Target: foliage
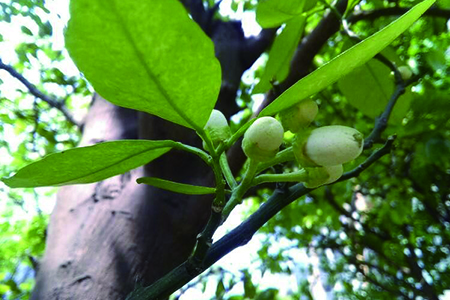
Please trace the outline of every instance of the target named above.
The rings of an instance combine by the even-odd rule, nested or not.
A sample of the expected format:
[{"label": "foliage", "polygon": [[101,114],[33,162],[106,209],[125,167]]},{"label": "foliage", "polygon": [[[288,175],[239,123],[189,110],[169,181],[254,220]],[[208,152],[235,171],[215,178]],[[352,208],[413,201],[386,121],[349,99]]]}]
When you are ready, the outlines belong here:
[{"label": "foliage", "polygon": [[[210,167],[216,178],[215,188],[185,185],[156,178],[139,178],[138,182],[182,193],[195,194],[216,193],[211,218],[199,238],[195,251],[183,266],[202,271],[217,261],[216,250],[236,236],[243,244],[259,229],[268,239],[259,252],[261,272],[288,273],[295,271],[284,264],[289,258],[283,245],[270,253],[271,244],[287,239],[321,261],[302,270],[314,277],[318,271],[329,275],[325,283],[338,299],[414,299],[418,297],[436,300],[450,285],[448,270],[450,247],[449,124],[447,113],[450,103],[448,96],[450,58],[444,51],[450,34],[440,32],[446,25],[436,18],[424,18],[413,24],[435,1],[399,1],[403,7],[414,7],[395,21],[385,18],[348,24],[358,14],[352,8],[368,11],[389,7],[389,1],[351,2],[346,9],[342,32],[333,37],[316,58],[317,69],[299,80],[262,110],[259,116],[273,115],[311,96],[321,105],[314,126],[337,124],[353,127],[367,136],[362,156],[347,164],[341,182],[308,191],[302,184],[290,185],[285,182],[309,181],[313,172],[293,160],[291,145],[293,135],[285,133],[285,149],[265,163],[250,159],[238,182],[231,172],[224,154],[244,133],[253,120],[235,130],[233,135],[216,147],[204,129],[219,93],[220,73],[211,42],[176,0],[153,0],[152,7],[141,1],[95,1],[73,0],[66,39],[69,52],[77,65],[98,92],[115,104],[150,113],[195,130],[205,143],[203,150],[173,141],[115,141],[53,154],[27,166],[2,182],[12,187],[48,186],[98,181],[148,163],[174,148],[198,155]],[[303,31],[311,32],[326,7],[341,17],[340,13],[326,1],[291,1],[281,2],[266,0],[256,5],[256,17],[263,28],[286,24],[275,40],[264,70],[253,75],[261,80],[254,93],[277,89],[288,75],[290,62]],[[57,129],[45,130],[46,122],[38,122],[45,115],[43,107],[52,101],[34,100],[33,106],[24,112],[18,109],[25,100],[26,91],[14,100],[1,100],[13,107],[13,115],[3,112],[1,122],[19,124],[20,134],[33,134],[33,143],[45,140],[45,154],[58,148],[60,133],[72,126],[67,121],[55,122]],[[217,273],[216,299],[287,299],[315,297],[305,275],[299,278],[299,289],[284,297],[275,289],[260,287],[252,280],[249,270],[242,270],[241,278],[226,277],[220,269]],[[217,228],[243,199],[246,192],[256,184],[276,181],[278,186],[260,189],[248,200],[255,208],[245,221],[210,248],[208,244]],[[11,244],[2,255],[10,261],[12,251],[39,255],[42,251],[43,218],[39,217],[23,230],[21,246]],[[173,279],[170,274],[152,286],[136,289],[127,299],[148,299],[152,297],[168,295],[186,283],[185,278]],[[72,86],[74,94],[87,92],[78,78],[68,79],[56,69],[50,69],[50,79],[42,72],[40,81]],[[20,61],[13,67],[21,71],[30,65],[29,57],[47,49],[34,43],[20,45],[16,51]],[[16,264],[7,264],[0,291],[13,296],[22,293],[12,275]],[[8,151],[18,160],[2,170],[7,175],[30,160],[26,151],[30,141],[24,141],[18,151]],[[396,68],[400,65],[409,65],[416,75],[405,82]],[[354,31],[365,39],[348,49],[348,40],[355,40]],[[242,283],[243,293],[231,296],[226,292]],[[1,238],[18,229],[8,223]],[[101,166],[95,157],[107,152],[107,158]],[[9,15],[20,14],[11,3],[7,8]],[[35,21],[40,17],[30,17],[49,34],[48,25]],[[396,146],[391,153],[394,138],[384,137],[397,134]],[[27,2],[33,8],[43,7],[39,3]],[[34,33],[26,27],[21,30],[26,34]],[[67,105],[73,96],[65,95]],[[59,56],[54,55],[49,59],[56,62]],[[73,144],[76,138],[72,137],[66,143]],[[255,10],[252,4],[245,9]]]},{"label": "foliage", "polygon": [[[47,154],[74,147],[79,141],[79,131],[58,108],[52,106],[53,102],[44,100],[63,99],[68,109],[75,113],[85,112],[87,102],[83,99],[92,92],[88,90],[86,82],[75,72],[71,72],[65,49],[54,38],[62,34],[61,21],[55,21],[54,14],[42,0],[21,0],[17,1],[1,1],[0,6],[0,124],[0,174],[8,174]],[[1,184],[0,189],[0,225],[1,229],[0,242],[0,299],[28,299],[34,280],[34,264],[44,251],[45,235],[50,204],[54,197],[55,189],[45,189],[37,191],[30,189],[12,190]],[[48,95],[48,99],[40,99],[18,80],[5,71],[8,67],[33,79],[31,83],[36,92],[43,91]]]}]

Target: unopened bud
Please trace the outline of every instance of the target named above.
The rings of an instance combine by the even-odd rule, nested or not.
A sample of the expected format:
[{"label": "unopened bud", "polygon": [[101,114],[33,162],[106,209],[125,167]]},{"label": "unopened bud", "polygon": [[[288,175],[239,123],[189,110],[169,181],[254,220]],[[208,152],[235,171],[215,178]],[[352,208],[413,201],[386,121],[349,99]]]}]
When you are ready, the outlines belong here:
[{"label": "unopened bud", "polygon": [[282,125],[274,117],[261,117],[254,122],[247,130],[244,135],[242,146],[244,152],[248,158],[260,161],[264,161],[273,158],[276,154],[280,145],[282,144],[284,134]]},{"label": "unopened bud", "polygon": [[316,116],[318,112],[318,107],[315,101],[309,99],[305,99],[299,103],[280,112],[279,116],[282,124],[285,130],[289,130],[294,133],[298,132],[300,129],[305,128],[309,126]]},{"label": "unopened bud", "polygon": [[315,167],[311,168],[307,168],[309,179],[303,184],[308,188],[315,188],[326,184],[333,183],[341,177],[343,173],[343,165],[335,165],[337,166]]},{"label": "unopened bud", "polygon": [[[215,147],[221,142],[231,137],[231,131],[226,118],[219,110],[214,109],[211,114],[210,118],[204,128],[209,135]],[[204,146],[205,149],[205,145]]]},{"label": "unopened bud", "polygon": [[353,160],[359,156],[362,152],[364,139],[362,134],[354,128],[337,125],[317,128],[303,135],[298,133],[293,143],[294,154],[298,162],[304,167],[327,166],[334,166],[346,163]]},{"label": "unopened bud", "polygon": [[407,80],[411,78],[413,74],[411,70],[408,66],[400,66],[399,68],[398,66],[398,71],[399,71],[403,80]]}]

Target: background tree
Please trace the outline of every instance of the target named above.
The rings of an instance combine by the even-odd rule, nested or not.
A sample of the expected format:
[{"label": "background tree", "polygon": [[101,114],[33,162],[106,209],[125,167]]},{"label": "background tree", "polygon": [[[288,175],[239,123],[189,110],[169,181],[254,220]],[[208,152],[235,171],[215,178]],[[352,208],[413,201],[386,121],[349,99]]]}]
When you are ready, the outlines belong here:
[{"label": "background tree", "polygon": [[[281,240],[290,239],[289,247],[307,248],[311,257],[320,257],[322,272],[328,274],[327,285],[337,297],[353,299],[416,298],[437,299],[449,285],[448,267],[450,206],[448,164],[448,85],[448,4],[444,1],[437,4],[378,57],[314,96],[321,109],[314,125],[340,124],[354,127],[368,136],[363,156],[346,167],[348,180],[308,192],[302,185],[267,186],[252,191],[248,213],[257,212],[212,248],[206,258],[206,265],[211,264],[238,245],[245,244],[259,227],[271,219],[261,230],[266,239],[259,253],[262,272],[283,273],[292,271],[289,253]],[[210,215],[212,196],[185,196],[134,183],[136,178],[147,175],[190,184],[212,186],[215,178],[197,157],[181,151],[171,151],[145,167],[93,184],[62,187],[58,193],[58,202],[50,221],[45,255],[39,263],[32,299],[123,299],[138,285],[148,286],[184,262],[189,256]],[[257,11],[258,22],[267,27],[256,37],[245,37],[240,23],[221,15],[215,4],[192,0],[182,2],[193,18],[214,42],[216,55],[222,65],[222,85],[216,107],[229,117],[241,110],[241,124],[251,117],[255,91],[265,93],[265,106],[304,76],[358,41],[378,31],[419,1],[375,1],[348,6],[347,0],[335,3],[307,1],[306,14],[282,20],[283,10],[271,1],[230,3],[236,10]],[[2,166],[4,174],[8,174],[39,156],[73,146],[78,141],[76,130],[82,131],[80,146],[120,139],[171,139],[202,148],[200,141],[193,131],[153,116],[116,106],[95,95],[84,122],[76,121],[71,111],[82,96],[90,93],[82,79],[67,76],[56,67],[64,55],[50,44],[51,24],[41,19],[48,11],[40,0],[2,3],[4,22],[17,15],[34,20],[31,29],[23,26],[21,30],[31,38],[15,48],[18,59],[9,64],[1,60],[0,67],[23,84],[20,91],[2,98],[1,115],[3,141],[12,137],[7,124],[13,124],[21,142],[15,144],[3,142],[2,146],[15,160]],[[6,209],[3,238],[8,239],[7,251],[0,253],[4,259],[2,293],[13,299],[29,289],[12,270],[29,263],[24,258],[38,256],[42,252],[45,217],[39,215],[23,229],[20,223],[9,223],[12,209]],[[250,272],[243,269],[241,277],[213,269],[218,278],[216,298],[251,299],[276,299],[277,291],[259,289]],[[238,145],[228,151],[231,169],[237,175],[246,160]],[[310,285],[303,275],[298,291],[292,291],[290,298],[312,297]],[[248,80],[241,81],[242,74],[272,45],[268,62],[256,64]],[[409,65],[415,75],[406,81],[400,80],[396,66]],[[158,281],[173,287],[194,277],[197,269],[174,278],[179,282]],[[33,82],[25,76],[28,70],[41,61],[39,81]],[[27,192],[3,189],[20,206]],[[7,236],[21,228],[24,239],[20,244],[11,243]],[[243,285],[243,295],[226,294],[236,285]],[[295,165],[286,162],[282,167],[291,171]],[[277,36],[275,28],[284,23],[284,29]],[[13,257],[11,248],[24,255]],[[257,211],[262,202],[268,203]]]}]

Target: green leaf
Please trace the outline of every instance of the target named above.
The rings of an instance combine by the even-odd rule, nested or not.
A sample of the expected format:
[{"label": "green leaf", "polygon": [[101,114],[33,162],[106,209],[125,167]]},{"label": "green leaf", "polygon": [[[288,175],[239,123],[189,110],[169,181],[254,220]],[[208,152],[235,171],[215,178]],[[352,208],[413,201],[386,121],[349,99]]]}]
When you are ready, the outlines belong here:
[{"label": "green leaf", "polygon": [[50,186],[59,186],[73,184],[79,184],[97,182],[116,175],[121,174],[138,167],[146,164],[169,151],[174,143],[173,141],[124,140],[101,143],[91,146],[76,148],[48,155],[41,160],[33,163],[21,169],[13,176],[9,178],[3,178],[2,181],[10,187],[15,188]]},{"label": "green leaf", "polygon": [[221,77],[220,65],[215,57],[213,43],[190,17],[180,2],[176,0],[156,0],[150,1],[132,0],[128,1],[112,0],[72,0],[70,4],[71,17],[66,34],[66,45],[72,58],[78,67],[92,84],[97,92],[109,101],[117,105],[150,113],[178,124],[200,131],[206,123],[215,104],[220,89]]},{"label": "green leaf", "polygon": [[216,299],[223,299],[223,297],[226,291],[225,292],[225,287],[223,281],[223,279],[220,279],[217,284],[216,291],[215,293]]},{"label": "green leaf", "polygon": [[348,0],[346,11],[345,10],[344,16],[347,16],[352,10],[353,12],[353,10],[357,4],[360,4],[358,3],[362,1],[360,0]]},{"label": "green leaf", "polygon": [[213,194],[217,191],[215,190],[217,189],[208,187],[198,186],[174,182],[158,178],[150,177],[144,177],[136,179],[138,184],[145,184],[149,185],[166,190],[182,194],[194,195],[198,195]]},{"label": "green leaf", "polygon": [[277,0],[261,0],[258,4],[256,11],[256,19],[260,26],[264,28],[271,28],[276,27],[299,15],[303,12],[303,8],[307,0],[285,0],[281,1]]},{"label": "green leaf", "polygon": [[349,73],[354,69],[364,64],[388,45],[403,32],[407,30],[436,0],[425,0],[415,6],[398,19],[368,38],[349,49],[293,85],[262,111],[259,116],[264,116],[273,115],[282,110],[287,108],[316,93],[328,86]]},{"label": "green leaf", "polygon": [[430,49],[426,54],[425,52],[425,59],[428,64],[433,68],[435,72],[441,71],[446,69],[447,61],[445,51],[444,49],[436,49],[437,48],[435,45],[435,49]]},{"label": "green leaf", "polygon": [[29,28],[25,26],[21,26],[21,30],[24,34],[28,35],[33,36],[33,34]]},{"label": "green leaf", "polygon": [[244,279],[243,277],[244,289],[244,294],[247,299],[254,299],[256,295],[257,290],[254,284],[253,284],[251,276],[247,269],[243,271]]},{"label": "green leaf", "polygon": [[260,81],[255,87],[253,93],[263,93],[269,90],[272,86],[272,81],[277,81],[279,82],[285,79],[282,75],[284,68],[289,69],[289,65],[292,57],[299,42],[305,25],[305,17],[301,15],[289,20],[280,35],[276,37],[269,54],[269,58],[262,77],[261,77]]},{"label": "green leaf", "polygon": [[[391,70],[378,60],[373,59],[364,65],[355,69],[349,74],[338,81],[339,88],[350,104],[367,116],[374,118],[378,117],[384,110],[386,105],[390,99],[395,88],[393,76],[390,76]],[[389,121],[394,124],[399,124],[408,110],[413,96],[409,87],[405,93],[397,101]]]}]

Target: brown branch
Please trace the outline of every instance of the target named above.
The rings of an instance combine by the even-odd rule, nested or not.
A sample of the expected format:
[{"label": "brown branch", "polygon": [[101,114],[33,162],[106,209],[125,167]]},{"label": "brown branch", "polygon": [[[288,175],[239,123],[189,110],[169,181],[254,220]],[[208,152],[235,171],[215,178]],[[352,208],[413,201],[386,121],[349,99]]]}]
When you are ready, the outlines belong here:
[{"label": "brown branch", "polygon": [[18,72],[11,66],[3,63],[3,62],[0,58],[0,68],[8,72],[12,76],[21,82],[29,91],[35,97],[40,99],[45,102],[52,107],[58,109],[65,117],[69,122],[78,127],[80,127],[80,123],[79,125],[65,106],[63,101],[57,100],[48,96],[43,93],[34,85],[26,79],[23,75]]}]

